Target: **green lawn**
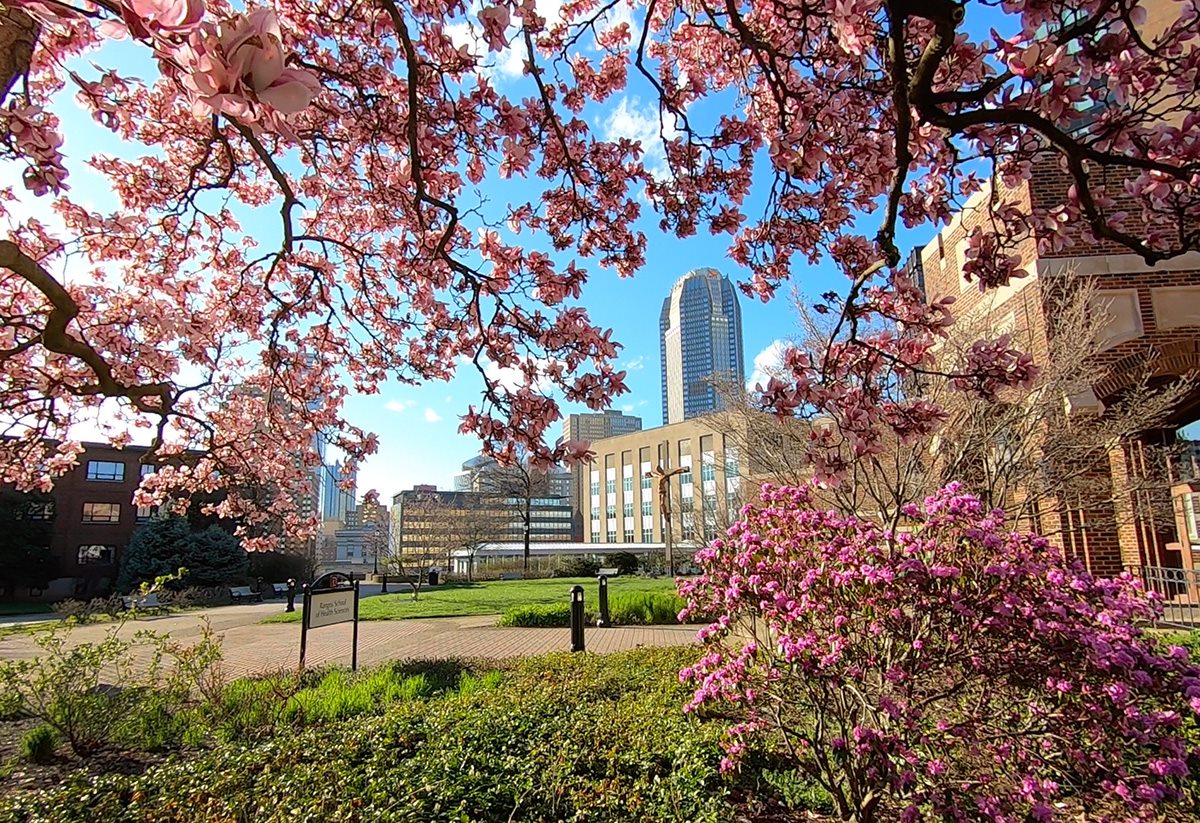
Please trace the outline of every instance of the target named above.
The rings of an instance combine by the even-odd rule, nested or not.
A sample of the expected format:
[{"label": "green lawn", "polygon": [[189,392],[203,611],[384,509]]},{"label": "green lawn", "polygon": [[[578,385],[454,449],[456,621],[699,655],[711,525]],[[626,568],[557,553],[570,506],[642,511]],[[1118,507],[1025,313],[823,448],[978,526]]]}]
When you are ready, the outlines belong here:
[{"label": "green lawn", "polygon": [[[584,586],[586,604],[594,610],[598,602],[598,581],[593,578],[558,578],[553,579],[452,583],[431,587],[422,587],[417,601],[413,601],[411,593],[391,594],[362,598],[360,605],[360,617],[364,620],[374,620],[500,614],[515,605],[569,603],[569,589],[576,584]],[[617,593],[654,592],[674,591],[674,581],[670,578],[617,577],[609,580],[610,596]],[[301,612],[299,607],[296,612],[273,615],[262,622],[300,622]]]}]

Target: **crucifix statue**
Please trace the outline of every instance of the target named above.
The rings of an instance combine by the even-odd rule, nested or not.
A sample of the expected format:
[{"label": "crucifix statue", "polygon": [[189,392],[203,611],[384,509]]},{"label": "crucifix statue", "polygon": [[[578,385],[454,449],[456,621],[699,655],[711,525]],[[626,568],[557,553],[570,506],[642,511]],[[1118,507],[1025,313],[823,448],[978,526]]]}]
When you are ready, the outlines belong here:
[{"label": "crucifix statue", "polygon": [[669,575],[674,575],[671,517],[669,479],[673,476],[684,472],[688,469],[682,467],[666,470],[660,462],[655,469],[646,475],[657,479],[659,501],[663,522],[663,536],[665,548],[665,558]]}]

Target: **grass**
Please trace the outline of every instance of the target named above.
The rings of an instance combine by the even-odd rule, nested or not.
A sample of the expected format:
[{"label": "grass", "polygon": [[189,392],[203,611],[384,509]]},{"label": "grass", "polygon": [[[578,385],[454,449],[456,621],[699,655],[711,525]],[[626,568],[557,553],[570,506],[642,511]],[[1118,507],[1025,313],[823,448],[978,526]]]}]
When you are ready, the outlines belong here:
[{"label": "grass", "polygon": [[[380,620],[501,614],[516,606],[568,603],[570,587],[581,584],[585,590],[585,601],[589,610],[595,610],[598,602],[598,581],[593,578],[559,578],[555,579],[480,582],[476,583],[449,583],[430,588],[422,588],[416,602],[409,593],[383,595],[365,598],[360,603],[360,618],[364,620]],[[617,577],[609,580],[610,600],[621,594],[660,592],[674,592],[674,581],[670,578]],[[300,622],[302,611],[298,608],[296,612],[276,614],[262,621],[269,623]]]}]

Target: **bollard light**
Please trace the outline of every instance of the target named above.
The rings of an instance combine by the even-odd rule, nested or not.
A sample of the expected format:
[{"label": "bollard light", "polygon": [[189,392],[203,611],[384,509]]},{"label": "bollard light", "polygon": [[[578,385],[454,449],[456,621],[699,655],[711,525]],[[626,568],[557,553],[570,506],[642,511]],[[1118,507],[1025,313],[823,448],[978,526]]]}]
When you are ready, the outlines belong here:
[{"label": "bollard light", "polygon": [[585,651],[584,642],[584,591],[582,586],[576,585],[571,588],[571,608],[570,612],[571,632],[571,652],[581,652]]},{"label": "bollard light", "polygon": [[599,575],[599,618],[597,622],[597,627],[608,627],[610,624],[610,619],[608,597],[608,575]]}]

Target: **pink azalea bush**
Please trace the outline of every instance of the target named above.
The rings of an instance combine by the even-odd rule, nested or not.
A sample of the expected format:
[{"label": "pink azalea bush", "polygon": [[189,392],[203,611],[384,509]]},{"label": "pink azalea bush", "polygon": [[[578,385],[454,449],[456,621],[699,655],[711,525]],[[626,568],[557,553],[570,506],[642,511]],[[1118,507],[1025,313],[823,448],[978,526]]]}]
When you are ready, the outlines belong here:
[{"label": "pink azalea bush", "polygon": [[1007,531],[1002,511],[989,511],[954,484],[904,512],[910,522],[896,534],[850,516],[816,509],[808,489],[763,486],[760,505],[697,556],[705,574],[679,584],[690,614],[721,615],[701,632],[707,654],[680,676],[697,687],[689,709],[732,706],[741,717],[728,736],[726,766],[733,769],[750,738],[764,739],[830,793],[840,817],[851,820],[1080,820],[1155,820],[1184,800],[1185,787],[1200,765],[1194,730],[1200,703],[1200,672],[1182,648],[1158,645],[1142,629],[1158,607],[1130,577],[1095,579],[1040,537]]}]

